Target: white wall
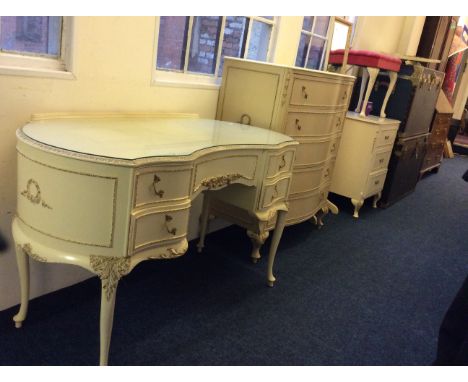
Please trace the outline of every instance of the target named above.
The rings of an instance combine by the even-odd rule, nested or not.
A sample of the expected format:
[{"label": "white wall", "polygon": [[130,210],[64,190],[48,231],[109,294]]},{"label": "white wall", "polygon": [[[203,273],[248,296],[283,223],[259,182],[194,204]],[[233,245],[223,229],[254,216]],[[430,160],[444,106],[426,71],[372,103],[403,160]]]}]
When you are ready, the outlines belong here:
[{"label": "white wall", "polygon": [[[11,241],[10,227],[16,204],[16,175],[15,130],[27,122],[33,113],[83,111],[149,111],[194,112],[205,118],[215,118],[218,89],[204,89],[151,86],[155,17],[76,17],[75,22],[75,39],[73,51],[75,59],[74,70],[77,80],[69,80],[0,75],[0,228],[1,232]],[[392,17],[376,20],[371,17],[362,17],[357,39],[359,48],[392,51],[400,45],[400,33],[405,21],[403,17]],[[31,298],[81,281],[92,275],[86,271],[72,266],[44,264],[31,261]],[[282,17],[274,54],[274,62],[290,65],[294,64],[303,17]],[[8,251],[0,255],[0,311],[19,303],[19,290],[16,263],[13,244]],[[194,205],[189,234],[191,239],[197,235],[197,217],[200,206],[199,202]]]}]

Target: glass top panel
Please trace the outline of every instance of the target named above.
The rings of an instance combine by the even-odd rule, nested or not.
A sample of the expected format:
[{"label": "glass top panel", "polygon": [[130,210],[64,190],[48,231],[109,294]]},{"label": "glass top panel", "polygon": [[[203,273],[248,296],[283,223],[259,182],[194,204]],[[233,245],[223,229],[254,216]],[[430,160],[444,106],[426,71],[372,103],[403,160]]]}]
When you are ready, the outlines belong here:
[{"label": "glass top panel", "polygon": [[81,153],[129,160],[148,157],[175,156],[185,156],[206,148],[219,146],[240,145],[274,145],[293,140],[291,137],[269,130],[252,126],[215,120],[196,119],[132,118],[67,118],[63,119],[51,119],[31,122],[22,128],[25,135],[39,142],[52,146]]}]

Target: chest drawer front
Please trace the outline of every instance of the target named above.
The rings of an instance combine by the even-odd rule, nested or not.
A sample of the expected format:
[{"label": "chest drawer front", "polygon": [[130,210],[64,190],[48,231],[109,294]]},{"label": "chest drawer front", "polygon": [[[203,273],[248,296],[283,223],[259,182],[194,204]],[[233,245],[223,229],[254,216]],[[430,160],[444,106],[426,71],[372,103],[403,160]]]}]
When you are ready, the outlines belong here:
[{"label": "chest drawer front", "polygon": [[293,173],[291,184],[291,189],[290,191],[291,195],[305,192],[309,192],[319,187],[323,176],[324,170],[324,166],[316,166],[318,167],[309,168],[303,169],[305,168],[296,169]]},{"label": "chest drawer front", "polygon": [[381,191],[384,185],[385,180],[387,172],[387,170],[386,169],[375,172],[373,172],[369,174],[367,183],[366,188],[364,192],[364,197],[368,197],[369,196],[374,195]]},{"label": "chest drawer front", "polygon": [[133,231],[132,251],[135,252],[173,240],[182,238],[186,236],[187,232],[189,213],[189,208],[185,207],[177,210],[165,211],[147,211],[135,217],[132,225]]},{"label": "chest drawer front", "polygon": [[300,143],[296,151],[295,165],[318,165],[325,162],[330,157],[336,156],[340,142],[339,136],[337,136],[324,140],[307,140],[297,139]]},{"label": "chest drawer front", "polygon": [[142,170],[136,174],[135,180],[134,207],[138,207],[150,204],[186,198],[190,195],[190,188],[191,170],[187,169],[167,168],[155,167],[148,169]]},{"label": "chest drawer front", "polygon": [[289,185],[290,185],[291,178],[283,178],[272,184],[264,185],[262,192],[261,202],[260,204],[261,208],[266,208],[272,205],[276,202],[283,200],[285,200],[288,194]]},{"label": "chest drawer front", "polygon": [[372,161],[371,172],[373,172],[377,171],[381,169],[386,169],[388,165],[391,153],[391,150],[387,150],[385,151],[381,151],[376,153],[373,158]]},{"label": "chest drawer front", "polygon": [[281,174],[286,172],[290,172],[293,164],[294,158],[294,151],[287,151],[280,154],[270,156],[268,160],[267,178],[273,178]]},{"label": "chest drawer front", "polygon": [[397,130],[392,130],[388,129],[386,130],[382,129],[377,135],[376,142],[376,148],[380,148],[389,145],[387,146],[392,146],[395,140],[397,134]]},{"label": "chest drawer front", "polygon": [[334,132],[341,131],[344,118],[344,112],[334,113],[313,113],[293,112],[289,112],[287,117],[285,134],[296,137],[323,137],[328,136]]},{"label": "chest drawer front", "polygon": [[254,179],[257,168],[258,159],[257,155],[240,154],[229,156],[219,156],[215,155],[211,158],[197,163],[195,167],[192,191],[195,192],[202,188],[207,189],[217,189],[232,183],[241,183],[251,185]]},{"label": "chest drawer front", "polygon": [[292,224],[301,221],[314,215],[319,209],[325,205],[327,200],[328,192],[329,185],[325,185],[314,192],[307,194],[302,194],[295,197],[292,196],[288,201],[289,206],[288,213],[286,218],[287,224]]},{"label": "chest drawer front", "polygon": [[325,80],[326,79],[312,79],[305,77],[296,76],[293,80],[292,91],[290,101],[290,105],[295,106],[312,106],[314,107],[347,106],[348,98],[350,91],[350,87],[347,85]]}]

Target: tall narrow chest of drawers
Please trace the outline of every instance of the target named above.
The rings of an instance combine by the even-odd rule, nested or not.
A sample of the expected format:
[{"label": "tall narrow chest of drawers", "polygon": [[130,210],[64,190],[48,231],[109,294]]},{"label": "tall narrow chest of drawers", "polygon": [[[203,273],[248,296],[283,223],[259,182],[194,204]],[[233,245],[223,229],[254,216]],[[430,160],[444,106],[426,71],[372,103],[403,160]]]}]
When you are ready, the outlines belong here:
[{"label": "tall narrow chest of drawers", "polygon": [[361,117],[358,113],[348,112],[345,122],[339,152],[337,156],[334,175],[331,184],[331,192],[351,198],[354,208],[354,217],[359,218],[359,210],[367,197],[374,196],[374,209],[381,194],[387,172],[387,168],[400,122],[396,120],[385,118],[380,118],[375,116]]},{"label": "tall narrow chest of drawers", "polygon": [[[329,204],[327,198],[336,156],[340,142],[341,133],[355,77],[344,75],[226,57],[216,116],[219,120],[244,123],[284,133],[299,141],[293,166],[293,175],[290,184],[289,210],[286,219],[287,226],[313,218],[320,225],[323,213],[327,213]],[[213,196],[209,207],[212,215],[223,217],[242,225],[248,229],[248,235],[252,238],[254,245],[252,256],[255,259],[259,257],[258,249],[267,237],[269,231],[274,225],[274,216],[265,226],[260,226],[242,211],[242,205],[238,210],[226,209],[223,200],[228,201],[230,196],[220,193]],[[289,163],[286,155],[278,156],[277,170],[281,171]],[[281,187],[274,187],[270,197],[272,201],[279,196]]]}]

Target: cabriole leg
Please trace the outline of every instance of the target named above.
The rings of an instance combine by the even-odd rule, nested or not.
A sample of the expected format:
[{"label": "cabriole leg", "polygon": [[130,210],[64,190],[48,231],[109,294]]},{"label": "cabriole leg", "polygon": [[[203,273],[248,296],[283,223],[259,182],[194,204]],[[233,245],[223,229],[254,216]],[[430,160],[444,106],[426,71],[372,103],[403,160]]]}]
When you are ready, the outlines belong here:
[{"label": "cabriole leg", "polygon": [[106,286],[106,280],[102,280],[101,302],[100,321],[100,366],[106,366],[108,363],[108,358],[113,322],[114,311],[117,286],[117,281],[113,290],[108,292]]},{"label": "cabriole leg", "polygon": [[208,224],[209,219],[210,205],[210,193],[205,191],[204,195],[202,211],[200,219],[200,236],[199,241],[197,245],[197,250],[200,254],[202,251],[204,246],[204,242]]},{"label": "cabriole leg", "polygon": [[385,110],[390,96],[392,92],[396,82],[398,76],[397,72],[390,71],[389,73],[390,81],[384,100],[381,109],[380,117],[385,118],[386,116]]},{"label": "cabriole leg", "polygon": [[364,202],[364,200],[360,199],[354,199],[354,197],[351,201],[355,208],[354,207],[354,212],[353,217],[358,218],[359,218],[359,211],[362,206]]},{"label": "cabriole leg", "polygon": [[373,202],[373,208],[377,208],[377,203],[380,199],[382,194],[382,192],[377,193],[379,194],[374,195]]},{"label": "cabriole leg", "polygon": [[100,323],[100,365],[104,366],[108,364],[108,356],[112,330],[116,292],[119,280],[123,276],[129,273],[131,269],[131,261],[130,257],[114,257],[98,256],[90,255],[90,263],[91,267],[101,280],[101,300]]},{"label": "cabriole leg", "polygon": [[29,300],[30,283],[29,262],[29,257],[20,245],[16,245],[16,256],[18,268],[19,277],[20,281],[21,297],[21,303],[19,312],[13,317],[14,322],[16,328],[21,328],[22,324],[25,319],[27,315]]},{"label": "cabriole leg", "polygon": [[361,110],[362,103],[364,94],[364,90],[366,89],[366,85],[368,81],[369,77],[369,75],[366,68],[364,67],[363,66],[362,71],[361,83],[360,85],[359,98],[357,106],[355,110],[355,112],[359,113]]},{"label": "cabriole leg", "polygon": [[277,212],[277,219],[271,243],[268,260],[268,266],[267,273],[268,285],[272,288],[276,279],[273,274],[273,267],[276,254],[277,250],[282,234],[285,224],[286,214],[287,216],[287,211],[281,211],[283,210]]},{"label": "cabriole leg", "polygon": [[260,249],[261,247],[269,236],[269,232],[268,231],[262,232],[259,234],[253,232],[248,230],[247,232],[247,236],[251,239],[252,243],[252,249],[251,258],[253,263],[257,263],[258,261],[261,257],[260,253]]},{"label": "cabriole leg", "polygon": [[363,101],[360,114],[361,117],[365,117],[365,114],[368,101],[377,77],[380,70],[377,68],[366,67],[368,68],[364,68],[368,71],[369,75],[369,82],[368,82],[364,100]]}]

